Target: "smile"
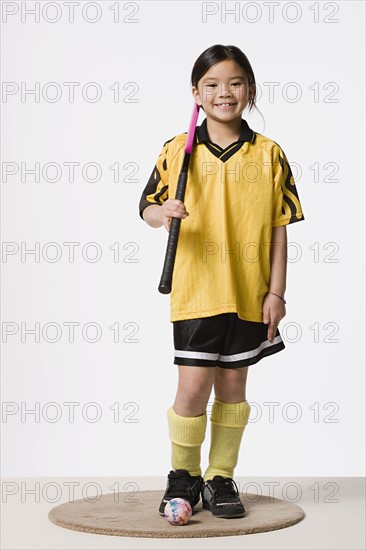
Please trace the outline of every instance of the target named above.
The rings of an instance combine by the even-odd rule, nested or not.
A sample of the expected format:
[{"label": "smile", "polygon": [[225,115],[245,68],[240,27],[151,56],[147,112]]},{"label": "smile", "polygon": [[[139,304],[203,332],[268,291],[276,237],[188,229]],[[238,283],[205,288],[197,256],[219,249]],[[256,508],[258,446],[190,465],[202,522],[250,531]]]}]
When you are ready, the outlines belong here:
[{"label": "smile", "polygon": [[215,104],[215,106],[222,108],[229,108],[236,105],[236,103],[221,103],[219,104]]}]

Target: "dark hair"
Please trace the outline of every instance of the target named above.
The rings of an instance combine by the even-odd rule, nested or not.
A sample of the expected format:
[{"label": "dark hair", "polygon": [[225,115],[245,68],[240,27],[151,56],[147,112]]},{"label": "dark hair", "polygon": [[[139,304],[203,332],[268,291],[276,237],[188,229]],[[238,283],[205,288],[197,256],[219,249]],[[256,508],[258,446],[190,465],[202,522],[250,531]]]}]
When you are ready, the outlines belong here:
[{"label": "dark hair", "polygon": [[223,46],[225,45],[217,44],[210,47],[200,54],[193,67],[191,75],[191,85],[197,88],[198,82],[211,67],[217,63],[229,59],[234,60],[243,70],[247,79],[247,83],[250,88],[249,99],[248,103],[249,111],[256,106],[255,102],[257,93],[256,84],[253,70],[247,57],[238,47],[231,45]]}]

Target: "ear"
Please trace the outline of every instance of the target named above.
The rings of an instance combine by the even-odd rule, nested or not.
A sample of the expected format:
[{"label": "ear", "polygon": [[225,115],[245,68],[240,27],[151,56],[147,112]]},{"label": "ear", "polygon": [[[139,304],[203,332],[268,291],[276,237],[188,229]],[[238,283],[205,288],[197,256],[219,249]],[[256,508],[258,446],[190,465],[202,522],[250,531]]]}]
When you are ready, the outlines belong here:
[{"label": "ear", "polygon": [[192,94],[195,101],[197,105],[202,106],[202,102],[200,98],[199,93],[196,87],[192,87]]}]

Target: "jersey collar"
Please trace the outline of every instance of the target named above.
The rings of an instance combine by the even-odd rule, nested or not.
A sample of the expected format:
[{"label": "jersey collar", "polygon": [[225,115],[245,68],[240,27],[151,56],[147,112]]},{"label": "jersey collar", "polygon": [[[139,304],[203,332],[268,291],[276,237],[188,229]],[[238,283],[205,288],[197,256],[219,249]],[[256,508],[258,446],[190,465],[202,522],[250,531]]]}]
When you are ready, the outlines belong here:
[{"label": "jersey collar", "polygon": [[208,150],[217,158],[224,163],[232,157],[237,152],[242,148],[244,143],[249,142],[254,143],[256,134],[248,125],[244,119],[241,119],[241,129],[238,141],[229,145],[224,149],[218,145],[210,141],[207,130],[207,118],[205,118],[201,125],[196,127],[196,144],[203,143]]},{"label": "jersey collar", "polygon": [[[255,137],[255,133],[248,125],[247,121],[242,118],[241,121],[241,129],[239,138],[237,143],[250,142],[254,142]],[[205,118],[200,126],[196,127],[196,143],[212,143],[208,135],[207,126],[207,118]]]}]

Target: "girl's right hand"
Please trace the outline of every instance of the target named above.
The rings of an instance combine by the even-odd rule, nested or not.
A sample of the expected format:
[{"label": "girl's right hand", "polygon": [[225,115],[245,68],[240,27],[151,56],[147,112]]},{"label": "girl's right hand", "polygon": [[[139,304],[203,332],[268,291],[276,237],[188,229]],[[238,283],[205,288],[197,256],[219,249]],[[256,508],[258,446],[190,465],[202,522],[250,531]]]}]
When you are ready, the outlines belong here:
[{"label": "girl's right hand", "polygon": [[177,199],[167,199],[160,208],[159,211],[161,218],[162,223],[168,232],[170,228],[170,222],[172,217],[175,217],[183,219],[187,217],[189,214],[187,211],[183,202]]}]

